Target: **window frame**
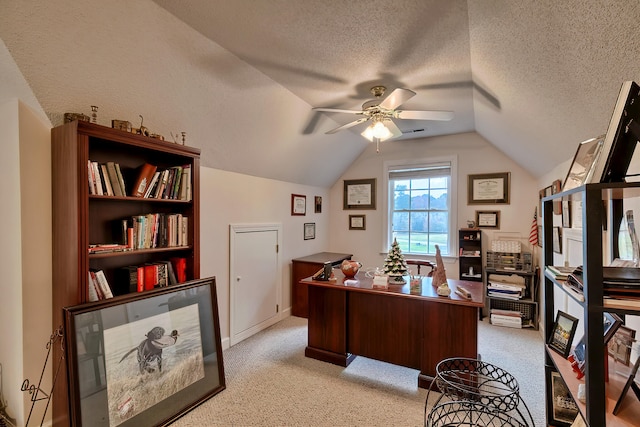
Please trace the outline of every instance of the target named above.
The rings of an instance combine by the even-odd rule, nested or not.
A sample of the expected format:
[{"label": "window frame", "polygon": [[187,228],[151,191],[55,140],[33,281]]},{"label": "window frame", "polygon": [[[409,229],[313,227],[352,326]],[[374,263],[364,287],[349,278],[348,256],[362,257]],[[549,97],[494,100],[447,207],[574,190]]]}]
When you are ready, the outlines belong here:
[{"label": "window frame", "polygon": [[[457,246],[456,234],[457,228],[458,183],[457,174],[457,156],[444,156],[415,159],[409,160],[405,159],[384,161],[383,166],[383,187],[386,193],[383,202],[382,242],[383,246],[381,253],[387,253],[393,241],[390,211],[393,205],[391,183],[389,176],[390,172],[404,167],[409,168],[429,167],[439,164],[450,163],[450,179],[448,199],[449,207],[448,246],[448,255],[443,255],[443,257],[455,257]],[[408,252],[402,252],[405,254],[415,256],[434,256],[435,254],[428,253],[424,254]]]}]

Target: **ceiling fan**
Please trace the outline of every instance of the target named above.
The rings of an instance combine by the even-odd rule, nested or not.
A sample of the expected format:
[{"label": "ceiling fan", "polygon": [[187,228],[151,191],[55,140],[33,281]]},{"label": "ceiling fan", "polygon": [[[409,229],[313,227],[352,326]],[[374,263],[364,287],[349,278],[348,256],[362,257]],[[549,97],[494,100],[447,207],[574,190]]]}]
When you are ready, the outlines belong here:
[{"label": "ceiling fan", "polygon": [[371,120],[371,124],[361,134],[370,141],[377,143],[403,135],[401,131],[392,119],[427,120],[438,120],[445,121],[453,119],[453,111],[422,111],[400,110],[396,108],[417,94],[413,91],[403,88],[396,88],[385,98],[381,100],[386,90],[386,86],[373,86],[370,91],[376,98],[366,102],[362,106],[362,110],[351,110],[316,107],[312,110],[319,111],[360,115],[363,117],[329,131],[325,134],[332,134]]}]

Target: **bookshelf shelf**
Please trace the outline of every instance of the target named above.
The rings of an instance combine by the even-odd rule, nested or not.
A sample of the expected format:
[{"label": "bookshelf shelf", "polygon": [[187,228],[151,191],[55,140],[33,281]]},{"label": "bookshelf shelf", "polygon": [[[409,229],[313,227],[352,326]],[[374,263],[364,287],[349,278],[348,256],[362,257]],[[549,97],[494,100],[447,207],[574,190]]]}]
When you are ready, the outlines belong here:
[{"label": "bookshelf shelf", "polygon": [[90,254],[88,255],[89,259],[109,258],[114,257],[121,257],[136,256],[153,253],[168,252],[179,252],[192,251],[194,246],[176,246],[174,247],[153,248],[147,249],[140,249],[124,251],[107,252]]},{"label": "bookshelf shelf", "polygon": [[482,281],[483,262],[482,261],[482,233],[480,229],[476,228],[463,228],[459,230],[459,278],[472,281]]},{"label": "bookshelf shelf", "polygon": [[[181,276],[186,281],[200,278],[199,183],[200,150],[86,122],[73,121],[52,129],[53,273],[53,326],[62,325],[63,308],[89,302],[90,271],[102,271],[115,296],[130,293],[131,283],[125,283],[123,272],[127,267],[164,264],[167,271],[172,260],[180,260]],[[124,230],[123,220],[133,228],[133,217],[158,213],[157,218],[179,218],[183,227],[178,229],[173,222],[158,226],[158,236],[163,232],[161,247],[139,249],[117,252],[89,253],[90,244],[121,243],[129,234]],[[174,170],[174,186],[168,187],[175,193],[166,193],[170,198],[133,197],[135,184],[142,175],[143,166],[147,163],[156,167],[158,171]],[[89,178],[91,162],[98,163],[97,173],[103,179],[105,175],[101,165],[117,164],[124,184],[124,195],[91,194],[96,192]],[[57,380],[53,394],[53,425],[58,426],[69,426],[69,407],[66,371],[62,370]],[[187,245],[165,247],[167,234],[180,239],[178,243]],[[177,169],[188,170],[184,179],[178,179]],[[53,357],[58,358],[60,350],[55,348]],[[177,193],[184,183],[185,193]],[[106,182],[101,189],[106,193]],[[111,186],[115,185],[113,180],[109,179]]]},{"label": "bookshelf shelf", "polygon": [[[543,264],[548,267],[554,259],[552,247],[553,202],[564,201],[581,204],[582,210],[582,264],[584,275],[582,294],[572,288],[562,280],[557,279],[545,267],[544,282],[544,321],[547,338],[552,330],[556,311],[554,292],[561,292],[574,300],[583,311],[576,336],[584,335],[585,351],[584,379],[578,380],[568,360],[546,347],[546,366],[559,373],[567,386],[587,426],[593,427],[616,426],[635,426],[640,418],[640,403],[631,390],[626,396],[621,409],[615,416],[612,412],[628,378],[615,371],[616,364],[609,355],[603,340],[603,312],[614,312],[619,314],[640,315],[640,308],[629,304],[625,305],[623,299],[620,306],[609,308],[603,284],[606,247],[612,248],[608,255],[613,259],[617,257],[617,236],[626,203],[635,202],[627,199],[640,197],[640,183],[607,183],[603,184],[587,184],[567,191],[543,198]],[[579,384],[585,384],[586,405],[577,399]],[[603,231],[603,218],[607,218],[615,231],[607,234]],[[548,422],[553,417],[547,410]]]}]

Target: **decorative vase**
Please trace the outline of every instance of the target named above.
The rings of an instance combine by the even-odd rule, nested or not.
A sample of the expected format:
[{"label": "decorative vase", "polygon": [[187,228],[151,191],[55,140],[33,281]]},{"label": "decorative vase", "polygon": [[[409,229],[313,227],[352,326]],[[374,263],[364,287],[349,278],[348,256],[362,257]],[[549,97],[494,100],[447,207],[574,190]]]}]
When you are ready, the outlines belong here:
[{"label": "decorative vase", "polygon": [[341,265],[341,270],[345,276],[345,277],[349,278],[353,278],[358,272],[362,265],[360,262],[354,261],[344,260]]}]

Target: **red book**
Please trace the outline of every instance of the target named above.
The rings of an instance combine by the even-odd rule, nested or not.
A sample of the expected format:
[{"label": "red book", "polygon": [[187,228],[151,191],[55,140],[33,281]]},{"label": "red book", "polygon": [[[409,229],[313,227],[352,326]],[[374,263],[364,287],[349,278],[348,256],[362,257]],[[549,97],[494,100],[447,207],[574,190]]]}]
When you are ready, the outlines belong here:
[{"label": "red book", "polygon": [[157,283],[157,265],[146,265],[142,268],[144,268],[144,290],[150,290],[154,289],[154,288]]},{"label": "red book", "polygon": [[157,166],[152,165],[148,163],[144,163],[141,167],[138,168],[138,175],[133,187],[132,192],[132,196],[137,197],[143,197],[145,193],[148,186],[152,180],[153,176],[157,169]]},{"label": "red book", "polygon": [[140,266],[137,269],[137,292],[141,292],[145,290],[144,274],[145,270],[144,267]]},{"label": "red book", "polygon": [[171,261],[178,283],[182,283],[187,281],[186,274],[186,258],[172,258]]}]

